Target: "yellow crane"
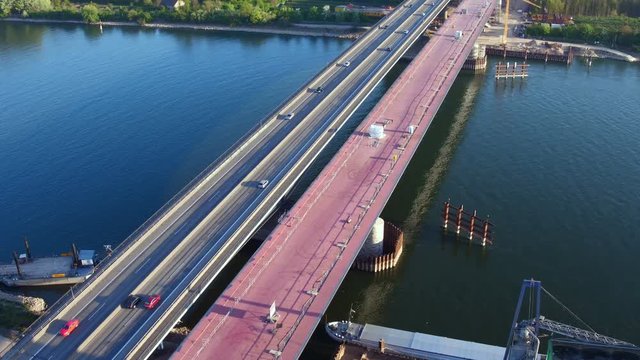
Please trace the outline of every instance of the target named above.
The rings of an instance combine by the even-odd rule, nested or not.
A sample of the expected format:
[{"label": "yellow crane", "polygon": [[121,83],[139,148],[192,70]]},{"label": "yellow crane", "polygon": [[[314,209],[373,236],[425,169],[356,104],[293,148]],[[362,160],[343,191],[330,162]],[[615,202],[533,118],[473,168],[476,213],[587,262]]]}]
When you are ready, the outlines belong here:
[{"label": "yellow crane", "polygon": [[[506,0],[505,13],[503,21],[504,23],[504,27],[502,41],[502,45],[506,46],[508,34],[509,25],[508,24],[509,16],[510,0]],[[543,7],[529,0],[521,0],[524,2],[540,9]]]},{"label": "yellow crane", "polygon": [[522,0],[522,1],[539,9],[542,9],[542,6],[535,3],[531,1],[527,0]]},{"label": "yellow crane", "polygon": [[506,0],[505,12],[503,20],[504,24],[504,27],[502,40],[502,44],[506,47],[507,41],[509,22],[508,24],[509,17],[509,14],[510,0]]}]

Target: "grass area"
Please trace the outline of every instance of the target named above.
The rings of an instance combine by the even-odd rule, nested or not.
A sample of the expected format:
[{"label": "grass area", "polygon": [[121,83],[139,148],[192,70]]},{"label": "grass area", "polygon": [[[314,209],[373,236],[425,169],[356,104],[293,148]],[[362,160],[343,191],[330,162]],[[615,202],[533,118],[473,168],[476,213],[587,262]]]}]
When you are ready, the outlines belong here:
[{"label": "grass area", "polygon": [[30,325],[38,316],[33,314],[28,311],[21,305],[16,303],[0,300],[0,326],[7,329],[16,330],[21,331]]}]

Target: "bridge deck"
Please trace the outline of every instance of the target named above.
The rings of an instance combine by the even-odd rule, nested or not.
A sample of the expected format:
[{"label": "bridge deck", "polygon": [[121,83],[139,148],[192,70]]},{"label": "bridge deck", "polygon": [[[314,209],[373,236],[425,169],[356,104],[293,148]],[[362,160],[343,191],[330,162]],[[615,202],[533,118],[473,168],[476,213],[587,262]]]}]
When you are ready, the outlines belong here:
[{"label": "bridge deck", "polygon": [[[271,359],[280,351],[282,359],[293,359],[299,356],[350,267],[373,223],[393,191],[459,71],[495,5],[484,0],[463,0],[459,8],[467,9],[466,14],[454,14],[424,48],[322,172],[207,313],[174,355],[172,359]],[[367,130],[371,124],[387,121],[384,139],[376,140],[368,137]],[[278,316],[276,324],[266,321],[270,306],[275,300]],[[464,32],[462,39],[456,40],[453,36],[458,29]],[[416,126],[412,136],[407,130],[410,125]]]}]

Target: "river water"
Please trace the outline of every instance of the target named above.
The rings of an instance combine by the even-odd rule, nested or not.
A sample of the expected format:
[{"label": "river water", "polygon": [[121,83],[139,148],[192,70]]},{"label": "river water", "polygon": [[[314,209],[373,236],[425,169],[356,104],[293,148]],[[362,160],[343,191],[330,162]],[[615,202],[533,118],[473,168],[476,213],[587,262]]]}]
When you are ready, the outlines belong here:
[{"label": "river water", "polygon": [[[330,320],[345,318],[352,303],[356,313],[354,320],[504,346],[522,278],[533,277],[580,318],[599,332],[640,344],[638,257],[640,240],[634,225],[640,214],[640,66],[599,60],[590,69],[580,62],[571,65],[531,63],[529,79],[496,82],[491,75],[460,75],[382,216],[406,231],[406,250],[397,268],[381,274],[350,272],[326,314]],[[70,243],[94,249],[121,241],[220,153],[350,44],[346,40],[262,35],[105,28],[104,33],[92,27],[0,24],[0,258],[9,262],[11,251],[20,249],[22,235],[28,235],[36,256],[66,251]],[[495,244],[485,249],[443,234],[440,228],[442,203],[448,199],[490,217],[495,226]],[[399,64],[363,105],[333,145],[332,151],[386,90],[405,65]],[[303,358],[326,358],[336,347],[318,330]],[[550,318],[578,325],[558,303],[544,295],[541,311]],[[331,155],[330,150],[314,165],[292,196],[298,195]],[[33,292],[52,301],[64,288]],[[250,252],[250,248],[235,263],[235,269]]]}]

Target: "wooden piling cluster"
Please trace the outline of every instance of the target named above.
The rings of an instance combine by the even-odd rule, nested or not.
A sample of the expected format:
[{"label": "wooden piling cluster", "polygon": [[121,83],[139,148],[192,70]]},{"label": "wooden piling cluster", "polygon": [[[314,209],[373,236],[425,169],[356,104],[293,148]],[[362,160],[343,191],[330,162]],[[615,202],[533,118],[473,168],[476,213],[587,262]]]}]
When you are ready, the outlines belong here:
[{"label": "wooden piling cluster", "polygon": [[356,260],[353,265],[353,268],[358,270],[372,272],[380,272],[392,268],[396,266],[402,253],[404,240],[402,230],[391,223],[385,221],[383,248],[383,254],[379,256],[371,257],[364,260]]},{"label": "wooden piling cluster", "polygon": [[488,221],[488,219],[483,219],[477,216],[477,211],[474,210],[473,214],[464,211],[463,204],[456,208],[448,201],[444,203],[443,216],[443,228],[445,231],[451,230],[455,232],[457,236],[464,236],[471,242],[477,242],[481,245],[484,246],[493,244],[493,224]]},{"label": "wooden piling cluster", "polygon": [[508,62],[506,63],[507,64],[500,62],[496,64],[496,70],[495,77],[496,79],[517,78],[523,78],[528,77],[528,69],[529,65],[525,63],[518,64],[517,62],[512,64]]}]

